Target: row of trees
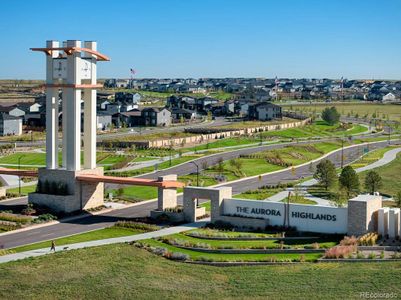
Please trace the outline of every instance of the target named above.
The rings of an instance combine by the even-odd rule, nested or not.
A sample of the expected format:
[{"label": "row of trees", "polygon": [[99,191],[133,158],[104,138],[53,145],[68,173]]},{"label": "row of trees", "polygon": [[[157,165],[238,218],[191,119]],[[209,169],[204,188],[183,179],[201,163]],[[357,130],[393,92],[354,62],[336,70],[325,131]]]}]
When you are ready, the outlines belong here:
[{"label": "row of trees", "polygon": [[[314,174],[314,178],[318,181],[320,185],[324,187],[327,191],[335,185],[338,180],[340,191],[340,198],[344,198],[348,199],[355,195],[359,193],[360,189],[360,182],[359,177],[355,170],[351,166],[347,166],[343,168],[339,176],[337,176],[336,167],[331,161],[327,160],[323,160],[316,166],[316,170]],[[382,185],[382,178],[376,171],[372,170],[367,173],[364,182],[364,188],[370,193],[377,192]]]}]

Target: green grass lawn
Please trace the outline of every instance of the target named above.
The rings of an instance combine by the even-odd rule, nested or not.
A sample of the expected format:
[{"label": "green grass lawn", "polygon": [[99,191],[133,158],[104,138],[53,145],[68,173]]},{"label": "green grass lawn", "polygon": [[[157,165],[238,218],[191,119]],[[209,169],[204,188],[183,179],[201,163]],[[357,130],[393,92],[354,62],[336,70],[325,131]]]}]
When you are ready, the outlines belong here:
[{"label": "green grass lawn", "polygon": [[350,115],[354,115],[354,117],[357,113],[359,117],[364,117],[366,114],[370,119],[374,113],[376,117],[385,120],[388,118],[396,121],[400,121],[401,115],[401,106],[392,104],[362,103],[353,103],[319,103],[296,105],[282,105],[286,108],[290,108],[288,109],[301,112],[321,112],[324,108],[329,107],[335,106],[340,114],[344,116]]},{"label": "green grass lawn", "polygon": [[204,155],[200,155],[184,156],[172,159],[170,164],[170,160],[167,158],[156,166],[146,167],[134,170],[120,172],[108,171],[108,175],[119,176],[135,176],[152,172],[156,170],[160,170],[172,167],[189,161],[200,157],[207,154],[202,154]]},{"label": "green grass lawn", "polygon": [[127,157],[124,155],[110,155],[105,158],[99,161],[97,161],[97,164],[104,165],[111,165],[122,161]]},{"label": "green grass lawn", "polygon": [[[290,199],[290,203],[296,204],[300,204],[315,205],[317,204],[317,202],[306,198],[301,196],[295,197],[297,196],[292,196]],[[284,199],[279,202],[286,202],[287,204],[287,199]]]},{"label": "green grass lawn", "polygon": [[[45,165],[46,163],[46,154],[44,153],[28,152],[17,152],[19,153],[14,153],[6,156],[0,157],[0,164],[12,164],[17,166],[18,164],[18,160],[20,157],[20,164],[23,165]],[[60,161],[61,157],[59,157]]]},{"label": "green grass lawn", "polygon": [[315,121],[313,124],[304,126],[303,127],[284,129],[284,130],[264,132],[262,135],[263,137],[272,136],[286,138],[301,138],[324,137],[331,137],[357,134],[365,132],[368,130],[366,127],[356,124],[353,125],[350,129],[346,130],[341,128],[340,124],[334,125],[328,125],[323,121]]},{"label": "green grass lawn", "polygon": [[[14,168],[18,166],[18,160],[20,157],[20,164],[23,165],[46,166],[46,153],[30,152],[18,152],[12,154],[0,157],[0,164],[10,164],[15,166],[9,166]],[[125,156],[119,155],[110,154],[105,158],[96,163],[103,164],[112,164],[123,160]],[[62,152],[58,152],[58,159],[60,165],[62,162]],[[97,152],[97,156],[100,157],[105,154],[101,152]],[[81,150],[81,163],[83,163],[83,153]]]},{"label": "green grass lawn", "polygon": [[[35,185],[23,186],[21,188],[21,195],[27,195],[29,193],[35,192],[36,190],[36,183]],[[17,187],[15,188],[13,188],[7,189],[7,192],[10,193],[18,194],[19,192],[19,188]]]},{"label": "green grass lawn", "polygon": [[311,299],[312,294],[314,299],[360,299],[360,292],[393,292],[401,295],[401,262],[377,263],[348,263],[342,264],[334,263],[236,267],[228,268],[219,268],[208,266],[185,264],[164,259],[141,249],[125,244],[118,244],[58,253],[47,256],[23,260],[0,265],[1,282],[0,299],[47,299],[51,298],[66,299],[140,299],[228,299],[236,298],[283,299]]},{"label": "green grass lawn", "polygon": [[[280,242],[277,240],[254,240],[250,241],[236,240],[225,240],[201,239],[189,236],[182,233],[177,233],[179,234],[175,234],[163,237],[164,238],[169,238],[187,242],[193,245],[200,243],[209,245],[212,248],[217,249],[220,247],[229,247],[233,249],[249,249],[255,247],[270,249],[275,249],[280,247]],[[306,246],[309,246],[313,243],[318,242],[321,248],[329,248],[334,246],[338,243],[337,239],[330,240],[316,239],[303,239],[299,240],[286,240],[283,245],[293,248],[302,248]]]},{"label": "green grass lawn", "polygon": [[146,200],[157,198],[158,196],[157,188],[148,186],[130,186],[122,188],[122,193],[120,196],[118,190],[112,189],[104,191],[107,198],[110,192],[114,195],[112,196],[120,199],[132,202],[136,202]]},{"label": "green grass lawn", "polygon": [[[127,236],[136,234],[143,233],[143,231],[126,228],[112,227],[92,231],[84,233],[61,238],[55,239],[56,246],[59,246],[88,241],[98,240],[112,238]],[[16,252],[21,252],[49,247],[50,249],[51,241],[45,241],[41,242],[19,247],[11,249]]]},{"label": "green grass lawn", "polygon": [[[264,261],[270,258],[274,258],[278,261],[295,260],[300,259],[302,254],[305,260],[310,262],[314,261],[323,255],[319,253],[295,254],[230,254],[208,253],[201,252],[185,249],[180,248],[170,245],[163,243],[160,241],[150,239],[148,240],[143,240],[142,242],[151,246],[158,247],[162,247],[167,249],[172,252],[178,252],[189,255],[192,260],[199,260],[203,258],[213,259],[215,261]],[[228,245],[228,241],[223,241],[224,245]]]},{"label": "green grass lawn", "polygon": [[156,157],[137,157],[132,161],[135,162],[142,162],[149,161],[157,159]]},{"label": "green grass lawn", "polygon": [[259,200],[264,200],[274,195],[283,190],[284,189],[274,188],[260,188],[256,190],[251,190],[240,194],[234,195],[234,198],[244,199]]}]

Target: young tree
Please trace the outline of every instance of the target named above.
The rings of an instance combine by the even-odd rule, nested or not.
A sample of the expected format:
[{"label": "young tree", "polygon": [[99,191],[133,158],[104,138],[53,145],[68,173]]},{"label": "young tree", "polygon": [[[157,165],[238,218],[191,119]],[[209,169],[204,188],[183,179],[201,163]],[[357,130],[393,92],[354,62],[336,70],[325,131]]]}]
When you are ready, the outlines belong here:
[{"label": "young tree", "polygon": [[382,185],[382,179],[380,175],[375,171],[372,170],[367,173],[364,184],[366,189],[372,194],[378,190]]},{"label": "young tree", "polygon": [[224,162],[223,158],[220,157],[218,160],[217,167],[217,171],[218,171],[220,175],[224,172]]},{"label": "young tree", "polygon": [[320,184],[325,187],[326,190],[333,186],[337,178],[336,169],[334,165],[331,161],[327,160],[322,160],[324,161],[319,162],[317,166],[316,165],[316,170],[313,176],[319,183]]},{"label": "young tree", "polygon": [[347,202],[349,198],[348,194],[348,190],[345,188],[341,187],[335,195],[334,194],[334,199],[332,200],[335,205],[335,206],[340,207],[344,207]]},{"label": "young tree", "polygon": [[339,182],[340,186],[344,188],[346,191],[348,199],[349,198],[351,194],[355,193],[359,191],[359,184],[360,186],[358,174],[355,171],[351,166],[347,166],[343,168],[339,178]]},{"label": "young tree", "polygon": [[325,108],[322,112],[321,116],[324,121],[328,124],[330,125],[334,125],[339,122],[340,116],[340,115],[335,107],[334,106],[330,108]]},{"label": "young tree", "polygon": [[401,208],[401,190],[399,191],[398,191],[396,195],[394,197],[395,202],[396,206],[396,207]]}]

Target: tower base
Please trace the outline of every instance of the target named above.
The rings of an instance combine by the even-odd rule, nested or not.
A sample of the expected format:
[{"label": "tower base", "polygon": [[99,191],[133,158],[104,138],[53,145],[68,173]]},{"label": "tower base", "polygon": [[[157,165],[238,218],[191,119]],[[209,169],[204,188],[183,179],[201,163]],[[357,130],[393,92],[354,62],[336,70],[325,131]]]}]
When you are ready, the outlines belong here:
[{"label": "tower base", "polygon": [[99,168],[76,171],[70,171],[62,169],[51,169],[41,168],[39,171],[37,192],[31,193],[28,196],[28,203],[31,203],[35,205],[48,207],[50,209],[55,212],[62,213],[68,213],[98,207],[104,205],[104,183],[101,182],[97,183],[77,181],[76,176],[84,174],[103,175],[103,168]]}]

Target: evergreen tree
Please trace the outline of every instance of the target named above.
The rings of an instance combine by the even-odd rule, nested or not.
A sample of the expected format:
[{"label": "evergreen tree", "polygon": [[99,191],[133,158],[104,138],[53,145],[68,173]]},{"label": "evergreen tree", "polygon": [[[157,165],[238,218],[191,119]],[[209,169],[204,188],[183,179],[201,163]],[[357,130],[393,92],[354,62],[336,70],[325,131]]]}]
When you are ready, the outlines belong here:
[{"label": "evergreen tree", "polygon": [[382,179],[380,175],[375,171],[372,170],[367,173],[364,184],[366,189],[372,194],[375,192],[379,191],[378,190],[382,185]]},{"label": "evergreen tree", "polygon": [[359,184],[360,186],[358,174],[355,171],[351,166],[346,166],[342,171],[339,178],[339,182],[340,186],[344,188],[346,190],[348,199],[349,199],[350,195],[359,191]]},{"label": "evergreen tree", "polygon": [[396,207],[401,208],[401,189],[400,192],[399,190],[394,198],[396,206]]},{"label": "evergreen tree", "polygon": [[333,186],[337,178],[336,168],[332,162],[328,160],[323,160],[316,166],[316,170],[313,176],[319,183],[320,184],[325,187],[326,190]]},{"label": "evergreen tree", "polygon": [[322,112],[321,116],[324,121],[328,124],[330,125],[334,125],[338,123],[340,118],[340,115],[335,107],[334,106],[330,108],[325,108]]}]

